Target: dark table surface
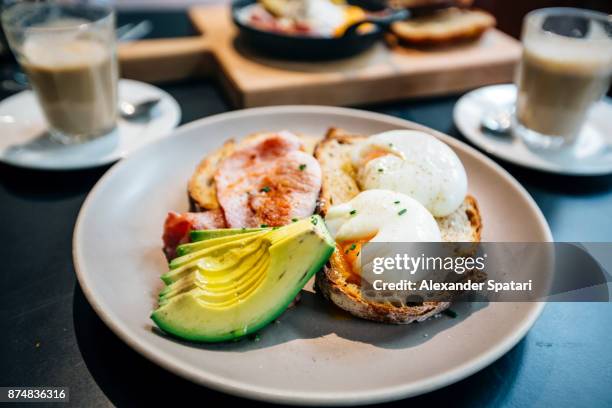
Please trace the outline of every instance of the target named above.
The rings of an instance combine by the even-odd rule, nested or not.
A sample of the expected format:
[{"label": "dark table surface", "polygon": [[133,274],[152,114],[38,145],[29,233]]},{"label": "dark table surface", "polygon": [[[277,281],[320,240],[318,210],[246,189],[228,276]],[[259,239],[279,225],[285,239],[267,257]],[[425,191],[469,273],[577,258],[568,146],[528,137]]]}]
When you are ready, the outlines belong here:
[{"label": "dark table surface", "polygon": [[[72,232],[79,209],[88,192],[108,167],[85,171],[65,172],[38,172],[0,165],[0,258],[4,260],[0,269],[0,283],[4,289],[0,301],[0,386],[70,386],[70,403],[75,406],[130,406],[172,404],[190,401],[207,407],[244,402],[251,407],[265,404],[244,401],[190,383],[150,363],[118,339],[94,313],[77,283],[72,263]],[[607,303],[554,303],[547,305],[534,327],[518,345],[492,365],[469,378],[438,391],[387,406],[434,406],[439,405],[520,407],[524,406],[589,407],[612,406],[612,306]],[[502,163],[532,195],[546,216],[556,241],[609,241],[612,236],[612,176],[591,178],[561,177],[530,171]],[[400,117],[426,125],[463,140],[452,122],[452,110],[458,96],[406,101],[362,108]],[[182,109],[184,123],[229,110],[229,106],[214,83],[202,80],[161,86],[177,99]],[[175,14],[171,29],[179,35],[189,30],[186,20]],[[122,16],[122,22],[141,17],[137,12]],[[1,100],[9,94],[0,92]]]}]

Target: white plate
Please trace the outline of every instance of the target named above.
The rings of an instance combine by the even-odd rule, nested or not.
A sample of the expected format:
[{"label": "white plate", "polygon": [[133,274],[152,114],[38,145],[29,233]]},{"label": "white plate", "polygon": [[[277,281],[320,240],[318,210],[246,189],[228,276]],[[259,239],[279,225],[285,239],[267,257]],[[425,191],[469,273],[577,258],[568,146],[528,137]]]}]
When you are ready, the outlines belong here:
[{"label": "white plate", "polygon": [[147,122],[127,121],[119,119],[117,128],[112,132],[102,137],[89,142],[71,145],[62,145],[51,140],[46,133],[47,124],[33,91],[24,91],[0,101],[0,161],[21,167],[50,170],[67,170],[89,168],[111,163],[124,157],[147,144],[166,136],[180,121],[181,112],[178,104],[174,98],[164,91],[151,85],[133,80],[121,79],[119,83],[119,100],[136,103],[154,97],[162,98],[160,103],[156,106],[151,120]]},{"label": "white plate", "polygon": [[[351,405],[393,400],[434,390],[469,376],[499,358],[521,339],[537,318],[542,308],[541,303],[469,304],[455,308],[460,317],[453,319],[444,317],[408,326],[383,325],[356,319],[340,318],[327,303],[308,290],[303,293],[301,305],[284,313],[279,322],[264,329],[258,342],[247,340],[235,343],[215,345],[194,345],[170,339],[155,330],[149,316],[156,304],[157,294],[162,285],[159,276],[168,268],[160,248],[162,226],[167,210],[187,211],[186,182],[200,159],[228,139],[257,131],[289,129],[311,135],[322,135],[330,125],[365,134],[401,128],[427,129],[414,123],[384,115],[349,109],[311,106],[287,106],[252,109],[222,114],[194,122],[175,131],[175,135],[148,147],[113,167],[94,188],[81,209],[73,238],[74,263],[82,289],[97,313],[116,334],[137,351],[161,366],[192,381],[236,395],[281,403]],[[477,197],[484,217],[484,239],[503,241],[552,241],[551,233],[541,212],[525,190],[502,168],[475,150],[445,135],[428,130],[446,142],[458,153],[468,172],[471,193]]]},{"label": "white plate", "polygon": [[512,106],[516,98],[516,87],[512,84],[505,84],[483,87],[468,93],[457,102],[454,109],[454,122],[463,135],[474,144],[488,153],[510,162],[526,167],[548,172],[567,175],[600,175],[612,173],[612,105],[609,100],[604,100],[595,104],[589,115],[576,144],[570,148],[555,152],[544,152],[530,149],[517,137],[507,137],[490,135],[482,131],[480,124],[482,118],[485,113]]}]

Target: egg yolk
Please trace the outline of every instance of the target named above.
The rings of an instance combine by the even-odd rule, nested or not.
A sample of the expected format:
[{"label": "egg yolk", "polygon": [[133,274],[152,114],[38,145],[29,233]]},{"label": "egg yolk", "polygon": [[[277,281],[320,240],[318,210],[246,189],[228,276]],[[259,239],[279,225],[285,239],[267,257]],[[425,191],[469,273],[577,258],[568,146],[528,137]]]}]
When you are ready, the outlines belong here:
[{"label": "egg yolk", "polygon": [[344,264],[340,271],[344,276],[347,282],[359,285],[361,284],[361,275],[360,273],[361,267],[359,263],[360,258],[359,258],[363,245],[373,239],[376,235],[376,233],[356,240],[349,240],[336,243],[338,248],[337,248],[340,252]]},{"label": "egg yolk", "polygon": [[[345,5],[344,11],[345,17],[345,22],[334,31],[334,36],[338,37],[343,35],[347,28],[353,24],[365,19],[366,15],[365,11],[361,8],[356,6]],[[370,23],[364,23],[359,26],[357,30],[359,33],[364,34],[372,31],[376,27]]]},{"label": "egg yolk", "polygon": [[[396,150],[391,148],[387,148],[379,146],[371,146],[368,150],[364,152],[360,158],[358,166],[364,166],[371,161],[378,158],[389,155],[393,155],[398,157],[401,159],[405,159],[405,158],[402,152]],[[353,165],[357,165],[356,163]]]},{"label": "egg yolk", "polygon": [[363,164],[364,165],[368,163],[368,162],[377,158],[380,157],[390,154],[391,153],[387,150],[381,149],[373,149],[368,152],[365,155],[362,160]]}]

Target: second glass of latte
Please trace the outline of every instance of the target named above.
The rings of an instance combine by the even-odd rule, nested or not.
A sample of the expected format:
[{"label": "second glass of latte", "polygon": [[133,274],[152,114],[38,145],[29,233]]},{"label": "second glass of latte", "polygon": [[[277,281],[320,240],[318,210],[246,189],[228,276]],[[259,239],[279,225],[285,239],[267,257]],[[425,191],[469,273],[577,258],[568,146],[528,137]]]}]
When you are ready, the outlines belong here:
[{"label": "second glass of latte", "polygon": [[530,146],[543,149],[556,149],[566,146],[571,146],[577,139],[592,105],[601,99],[609,87],[612,73],[612,18],[602,13],[572,8],[547,8],[533,11],[525,17],[522,34],[523,56],[516,75],[517,96],[514,127],[519,136]]}]

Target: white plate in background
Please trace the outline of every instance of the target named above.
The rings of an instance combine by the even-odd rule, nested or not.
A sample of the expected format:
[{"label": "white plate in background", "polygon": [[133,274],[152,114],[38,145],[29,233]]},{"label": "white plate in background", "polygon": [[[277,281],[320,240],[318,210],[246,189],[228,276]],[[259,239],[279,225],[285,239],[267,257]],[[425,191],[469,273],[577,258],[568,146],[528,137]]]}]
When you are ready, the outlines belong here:
[{"label": "white plate in background", "polygon": [[513,136],[501,136],[491,135],[481,130],[481,119],[487,113],[514,106],[516,95],[516,87],[512,84],[503,84],[483,87],[470,92],[461,97],[454,107],[454,121],[456,126],[468,140],[491,155],[525,167],[557,174],[592,176],[612,173],[612,104],[608,98],[595,104],[591,110],[575,145],[563,150],[546,152],[529,148],[520,138]]},{"label": "white plate in background", "polygon": [[151,121],[129,121],[119,118],[117,128],[112,132],[97,139],[80,144],[64,145],[51,140],[46,132],[47,124],[34,93],[30,91],[24,91],[0,101],[0,161],[21,167],[45,170],[69,170],[89,168],[108,164],[125,157],[140,148],[169,134],[180,122],[181,113],[179,105],[173,97],[164,91],[152,85],[133,80],[121,79],[118,86],[119,100],[134,103],[156,97],[162,98],[154,109]]},{"label": "white plate in background", "polygon": [[428,392],[463,379],[490,364],[512,348],[525,334],[538,317],[543,307],[542,303],[515,303],[465,304],[452,306],[459,316],[455,319],[444,317],[406,326],[385,325],[352,318],[340,318],[326,301],[312,293],[310,285],[302,294],[302,301],[261,332],[260,341],[243,340],[235,343],[200,345],[174,340],[155,329],[149,315],[156,306],[157,296],[162,284],[159,278],[168,266],[161,252],[161,232],[167,210],[187,211],[186,182],[202,157],[231,137],[241,137],[257,131],[288,129],[310,135],[323,135],[328,127],[335,126],[357,133],[370,134],[393,129],[421,129],[436,135],[455,150],[465,166],[469,181],[469,192],[478,199],[484,222],[483,240],[535,242],[553,240],[549,228],[542,214],[528,193],[501,167],[474,149],[454,139],[411,122],[379,114],[350,109],[312,106],[287,106],[251,109],[222,114],[199,120],[176,130],[175,135],[145,148],[110,169],[90,193],[80,212],[73,238],[74,265],[83,292],[99,316],[124,341],[137,351],[159,365],[185,378],[212,388],[236,395],[279,403],[321,405],[352,405],[394,400]]}]

